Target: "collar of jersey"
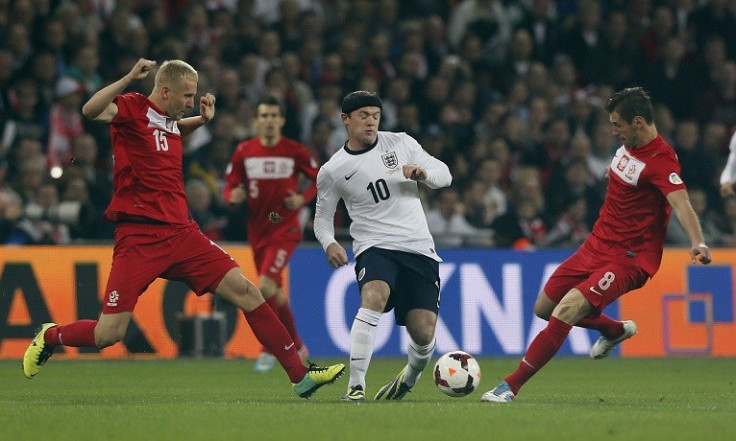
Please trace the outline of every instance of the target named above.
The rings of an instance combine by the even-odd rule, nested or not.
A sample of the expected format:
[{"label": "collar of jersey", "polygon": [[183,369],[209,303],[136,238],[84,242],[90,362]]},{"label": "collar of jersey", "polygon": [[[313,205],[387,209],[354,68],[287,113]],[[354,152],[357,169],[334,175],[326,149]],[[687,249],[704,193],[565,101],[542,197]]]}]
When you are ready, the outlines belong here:
[{"label": "collar of jersey", "polygon": [[358,155],[366,153],[375,148],[378,142],[378,134],[374,143],[367,148],[363,150],[359,151],[354,151],[350,150],[347,146],[348,142],[347,140],[342,148],[349,154],[354,155]]}]

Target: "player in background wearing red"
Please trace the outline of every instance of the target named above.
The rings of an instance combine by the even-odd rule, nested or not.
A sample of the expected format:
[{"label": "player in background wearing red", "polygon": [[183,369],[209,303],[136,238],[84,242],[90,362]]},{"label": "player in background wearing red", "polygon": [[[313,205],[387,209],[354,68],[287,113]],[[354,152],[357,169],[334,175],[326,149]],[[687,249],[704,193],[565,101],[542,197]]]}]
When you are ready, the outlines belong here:
[{"label": "player in background wearing red", "polygon": [[[266,301],[284,325],[295,343],[300,356],[304,361],[309,353],[298,333],[292,311],[283,291],[283,270],[302,239],[302,227],[299,220],[300,209],[316,197],[317,190],[315,182],[319,167],[306,148],[297,142],[282,136],[282,129],[286,122],[282,103],[275,97],[267,96],[257,102],[255,123],[259,136],[240,143],[234,151],[227,173],[223,199],[233,205],[245,202],[247,206],[247,223],[248,239],[253,251],[255,263],[259,273],[260,290]],[[256,372],[268,372],[274,367],[274,357],[264,347],[255,364]],[[300,178],[310,181],[304,191],[300,193]]]},{"label": "player in background wearing red", "polygon": [[99,320],[80,320],[66,325],[44,324],[24,354],[23,371],[27,378],[34,378],[57,346],[104,348],[122,340],[130,323],[138,298],[157,277],[183,281],[199,296],[210,291],[240,308],[258,340],[277,358],[287,373],[299,397],[307,398],[318,389],[340,377],[345,367],[342,363],[327,367],[304,365],[289,334],[265,302],[257,287],[244,277],[237,263],[222,249],[204,235],[189,215],[182,173],[182,138],[211,120],[215,114],[215,97],[207,92],[199,101],[200,115],[184,118],[184,114],[194,107],[194,98],[197,93],[198,73],[188,64],[179,60],[165,61],[156,74],[154,88],[148,97],[138,93],[122,93],[131,82],[145,78],[156,67],[156,62],[140,58],[128,74],[94,94],[83,107],[83,116],[98,122],[110,124],[114,158],[114,194],[105,214],[106,219],[116,224],[112,266],[103,300],[103,308]]},{"label": "player in background wearing red", "polygon": [[608,172],[609,182],[603,206],[590,236],[576,252],[559,266],[546,283],[535,304],[535,314],[550,322],[532,341],[518,368],[496,387],[482,395],[482,402],[512,403],[522,386],[556,354],[573,326],[598,330],[602,335],[589,351],[593,359],[603,359],[622,341],[631,337],[638,331],[634,321],[618,321],[601,313],[605,307],[627,292],[640,288],[656,273],[660,265],[670,214],[673,209],[691,241],[690,256],[693,262],[711,263],[711,251],[705,244],[699,221],[690,204],[686,187],[680,178],[680,165],[673,149],[659,134],[654,124],[654,113],[649,94],[639,87],[618,91],[608,101],[606,107],[614,134],[623,145],[616,153]]}]

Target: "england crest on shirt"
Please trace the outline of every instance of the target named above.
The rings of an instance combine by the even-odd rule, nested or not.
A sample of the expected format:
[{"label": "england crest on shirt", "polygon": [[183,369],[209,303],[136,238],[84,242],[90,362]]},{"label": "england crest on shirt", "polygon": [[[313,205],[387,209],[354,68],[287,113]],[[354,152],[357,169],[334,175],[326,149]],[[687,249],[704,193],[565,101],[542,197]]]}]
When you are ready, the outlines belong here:
[{"label": "england crest on shirt", "polygon": [[383,162],[386,167],[390,169],[395,169],[398,165],[398,159],[396,153],[392,151],[392,152],[385,154],[381,156]]}]

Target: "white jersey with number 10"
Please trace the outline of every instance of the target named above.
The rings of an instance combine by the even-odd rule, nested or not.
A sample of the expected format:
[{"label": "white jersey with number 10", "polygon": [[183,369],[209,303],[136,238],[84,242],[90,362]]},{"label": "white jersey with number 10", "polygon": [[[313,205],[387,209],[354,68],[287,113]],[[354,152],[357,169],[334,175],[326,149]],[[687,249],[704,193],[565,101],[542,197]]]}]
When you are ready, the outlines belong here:
[{"label": "white jersey with number 10", "polygon": [[355,152],[344,147],[336,152],[320,169],[317,179],[318,192],[314,225],[314,232],[325,250],[334,241],[334,216],[338,201],[342,197],[352,221],[349,232],[353,240],[353,250],[355,256],[371,247],[410,252],[425,255],[437,261],[441,261],[435,250],[433,239],[428,228],[418,189],[418,182],[404,177],[402,167],[408,164],[416,164],[426,169],[428,176],[422,183],[433,189],[449,186],[453,180],[447,165],[424,151],[417,141],[407,134],[380,131],[375,144],[367,149]]}]

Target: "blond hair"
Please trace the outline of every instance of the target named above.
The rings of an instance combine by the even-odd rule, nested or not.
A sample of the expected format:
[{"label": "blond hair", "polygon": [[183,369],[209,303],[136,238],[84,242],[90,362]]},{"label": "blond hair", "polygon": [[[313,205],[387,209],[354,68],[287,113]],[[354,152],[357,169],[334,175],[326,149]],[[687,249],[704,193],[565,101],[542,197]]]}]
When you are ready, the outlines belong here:
[{"label": "blond hair", "polygon": [[191,65],[181,60],[167,60],[162,64],[155,77],[154,89],[158,89],[164,85],[168,85],[170,86],[178,83],[183,79],[188,79],[198,82],[198,73]]}]

